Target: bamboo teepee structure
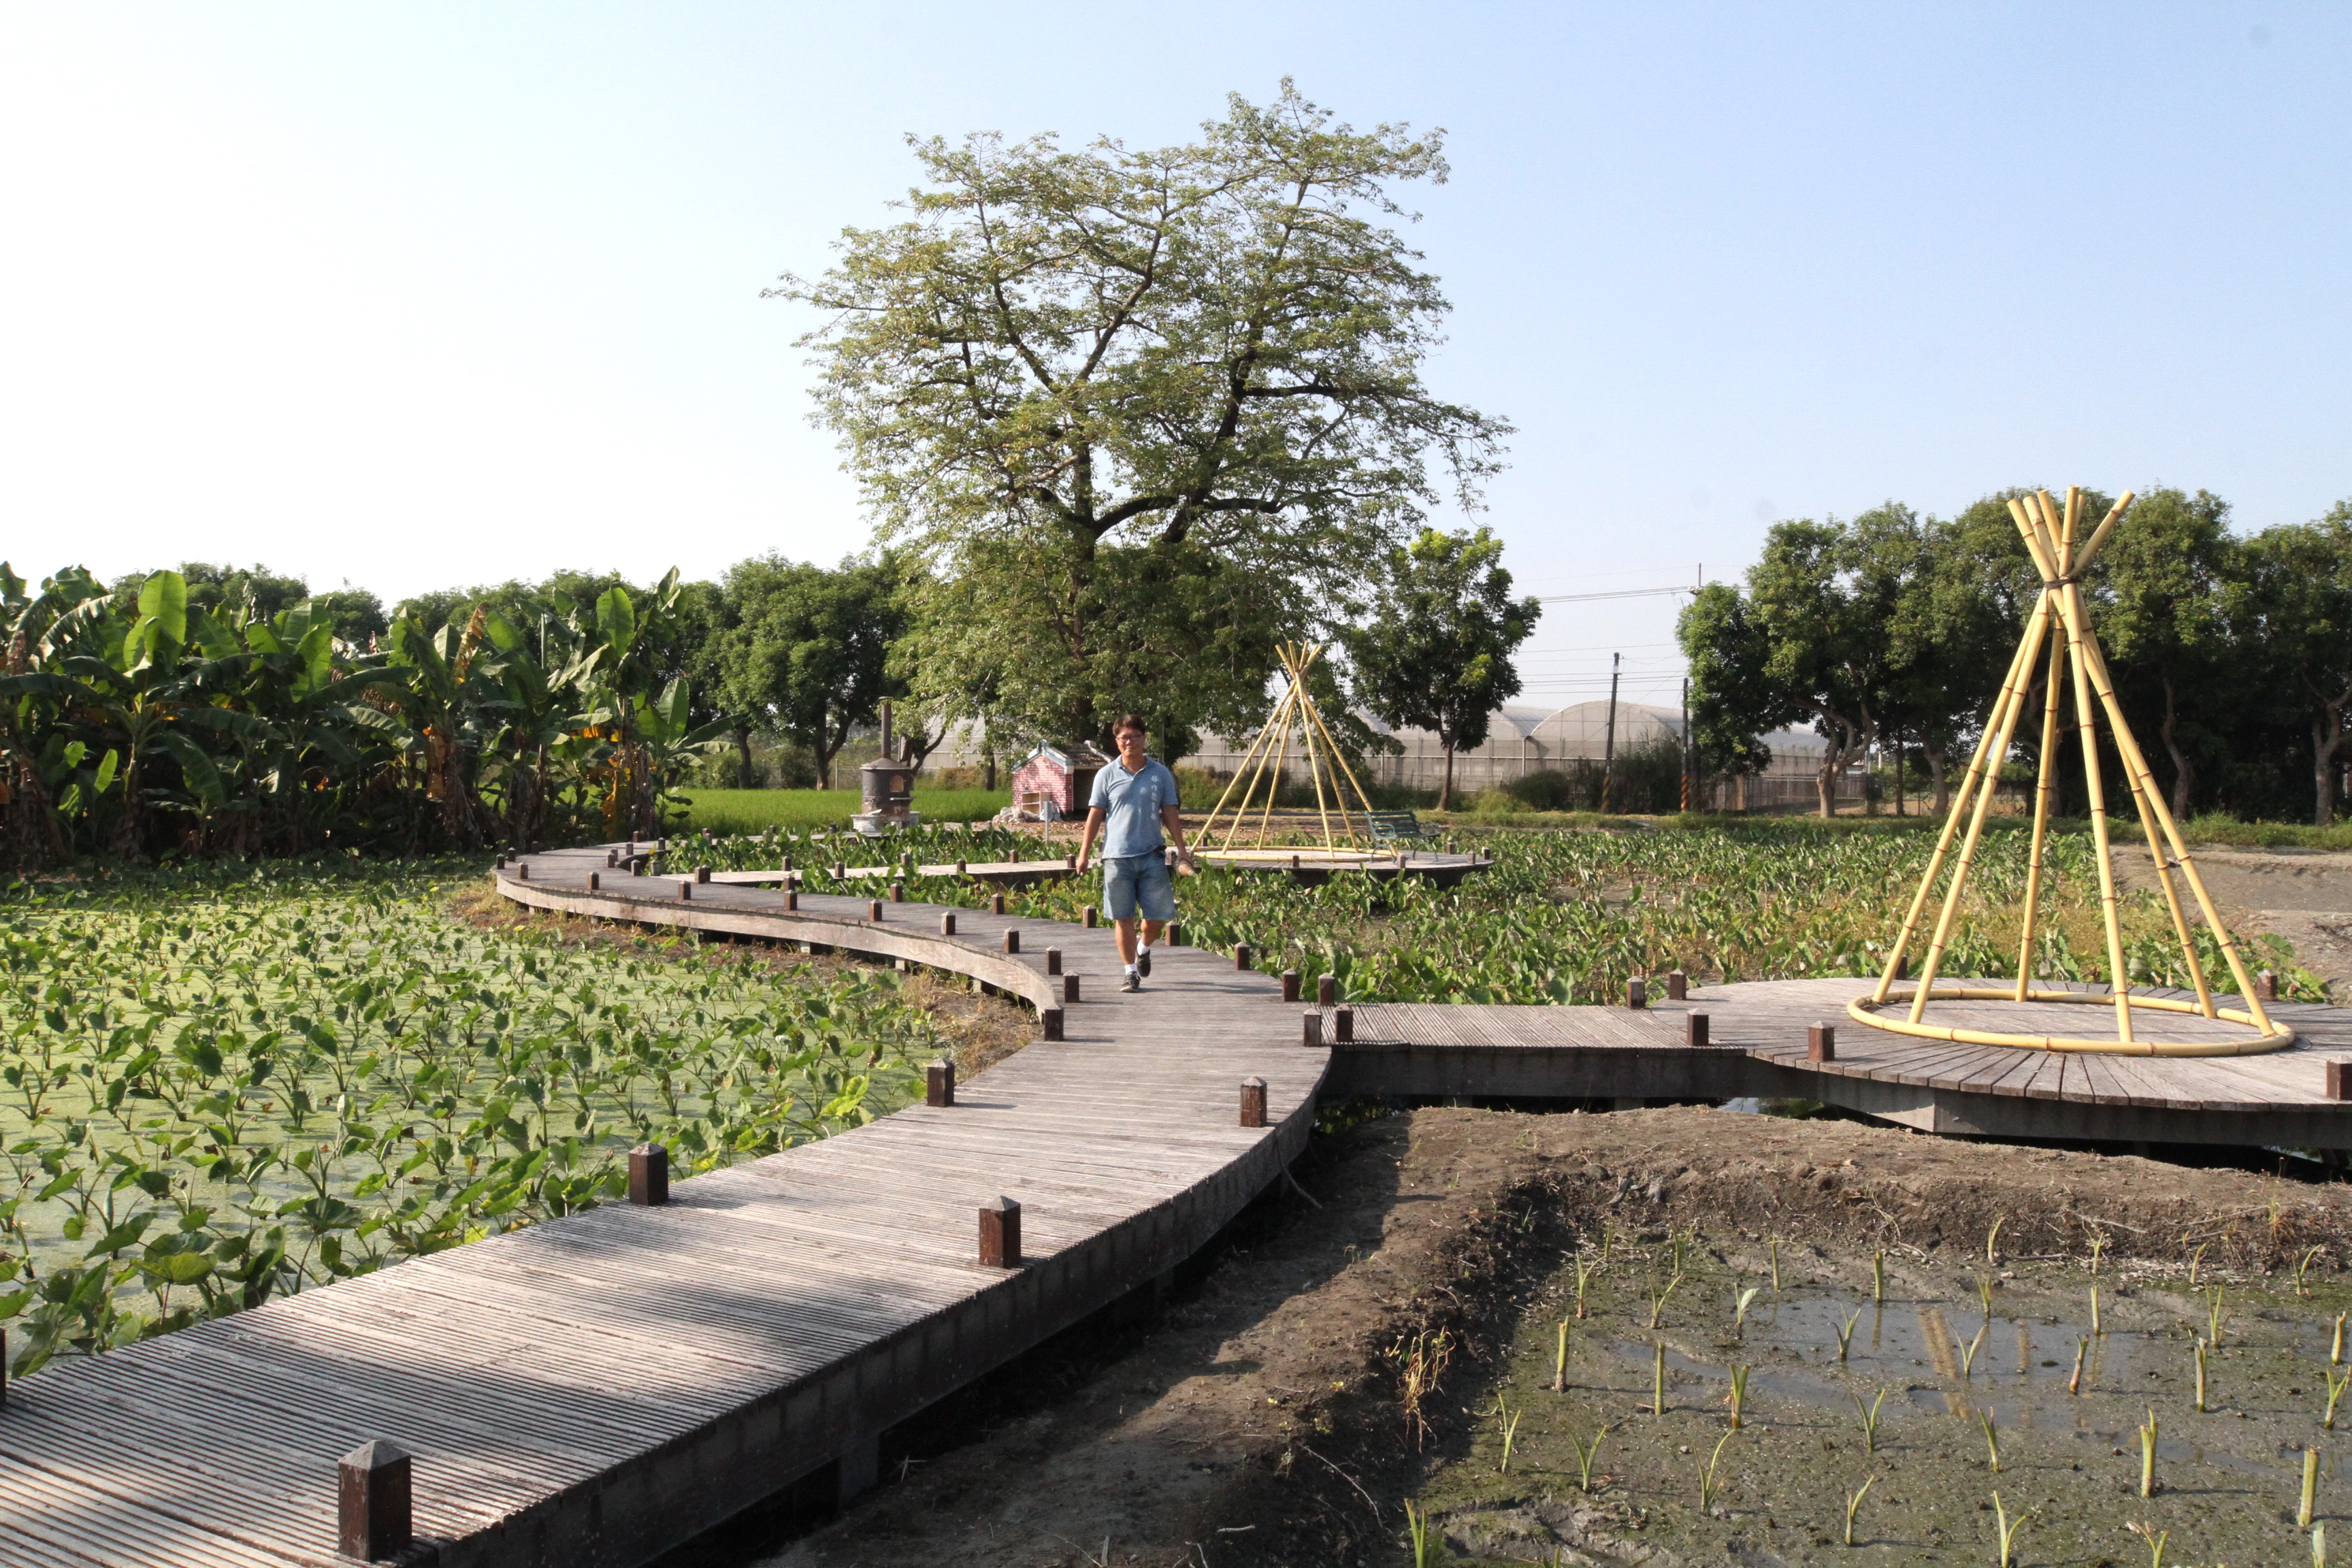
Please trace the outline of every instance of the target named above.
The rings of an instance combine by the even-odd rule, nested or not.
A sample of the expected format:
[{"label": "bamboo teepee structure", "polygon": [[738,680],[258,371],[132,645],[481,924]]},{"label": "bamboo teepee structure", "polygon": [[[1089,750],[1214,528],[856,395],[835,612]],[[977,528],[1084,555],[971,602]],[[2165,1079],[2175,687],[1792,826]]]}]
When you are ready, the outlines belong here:
[{"label": "bamboo teepee structure", "polygon": [[[1334,853],[1360,840],[1354,818],[1364,818],[1362,837],[1369,839],[1370,802],[1327,726],[1308,689],[1307,675],[1326,646],[1301,643],[1276,645],[1287,683],[1267,722],[1252,741],[1234,775],[1194,840],[1201,850],[1245,855],[1240,842],[1263,784],[1252,848],[1264,849],[1272,821],[1276,795],[1289,760],[1294,734],[1299,741],[1298,753],[1313,783],[1323,849]],[[1343,779],[1356,804],[1350,809],[1340,787]],[[1222,841],[1212,837],[1222,830]]]},{"label": "bamboo teepee structure", "polygon": [[[1849,1004],[1849,1016],[1874,1028],[1955,1042],[2080,1052],[2186,1056],[2252,1054],[2282,1048],[2296,1037],[2266,1014],[2236,942],[2223,925],[2118,703],[2081,593],[2080,578],[2124,518],[2134,498],[2126,491],[2079,547],[2084,495],[2071,486],[2063,510],[2046,489],[2008,502],[2042,581],[2042,590],[1876,989]],[[2048,644],[2041,727],[2040,764],[2016,982],[1996,987],[1936,985],[2000,772],[2032,693],[2032,673]],[[2062,674],[2069,677],[2096,854],[2111,994],[2035,988],[2030,978],[2060,734]],[[2104,711],[2196,992],[2197,1001],[2131,995],[2127,985],[2095,717]],[[1928,1024],[1924,1014],[1931,999],[2113,1005],[2116,1031],[2111,1038],[2002,1033]],[[2135,1008],[2183,1013],[2248,1025],[2258,1033],[2249,1037],[2187,1043],[2137,1041],[2132,1026]],[[2217,1006],[2188,922],[2179,885],[2184,881],[2216,938],[2245,1006]],[[1932,891],[1966,815],[1966,830],[1916,983],[1906,996],[1894,992]],[[1891,999],[1908,1007],[1900,1018],[1880,1011]]]}]

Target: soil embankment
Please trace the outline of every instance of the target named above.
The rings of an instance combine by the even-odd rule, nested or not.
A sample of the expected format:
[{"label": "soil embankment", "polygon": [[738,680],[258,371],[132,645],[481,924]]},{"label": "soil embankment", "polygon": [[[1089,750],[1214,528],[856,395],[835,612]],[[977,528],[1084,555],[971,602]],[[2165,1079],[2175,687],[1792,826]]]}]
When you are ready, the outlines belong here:
[{"label": "soil embankment", "polygon": [[[2352,984],[2352,853],[2191,847],[2199,871],[2225,921],[2237,930],[2279,935],[2293,945],[2301,963],[2343,994]],[[2115,849],[2115,862],[2124,885],[2134,889],[2157,889],[2152,862],[2145,846],[2126,846]]]},{"label": "soil embankment", "polygon": [[[1651,1247],[1695,1227],[1697,1246],[1737,1258],[1772,1238],[1818,1277],[1862,1268],[1880,1247],[1906,1289],[1981,1260],[1994,1222],[2003,1258],[2075,1258],[2101,1241],[2109,1270],[2151,1262],[2250,1276],[2291,1267],[2315,1247],[2315,1279],[2352,1257],[2352,1196],[2345,1189],[2094,1154],[1968,1144],[1846,1122],[1802,1121],[1686,1109],[1549,1117],[1433,1109],[1378,1120],[1321,1142],[1299,1173],[1318,1207],[1280,1194],[1238,1223],[1226,1250],[1144,1327],[1076,1331],[956,1398],[884,1456],[887,1484],[831,1524],[779,1549],[747,1541],[698,1561],[784,1565],[1103,1564],[1386,1563],[1401,1561],[1404,1499],[1428,1496],[1433,1468],[1463,1460],[1494,1424],[1483,1404],[1508,1377],[1524,1314],[1555,1290],[1569,1249],[1611,1232],[1624,1247]],[[1453,1363],[1422,1405],[1427,1434],[1410,1429],[1400,1396],[1400,1367],[1416,1335],[1447,1334]]]}]

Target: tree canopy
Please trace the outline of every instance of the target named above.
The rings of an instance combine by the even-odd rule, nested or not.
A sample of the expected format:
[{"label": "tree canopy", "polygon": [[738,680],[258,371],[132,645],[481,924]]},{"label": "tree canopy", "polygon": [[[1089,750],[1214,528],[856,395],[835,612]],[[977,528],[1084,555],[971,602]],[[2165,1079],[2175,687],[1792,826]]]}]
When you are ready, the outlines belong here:
[{"label": "tree canopy", "polygon": [[924,643],[957,657],[920,661],[918,695],[1038,736],[1101,735],[1112,712],[1137,708],[1166,736],[1205,724],[1236,734],[1261,719],[1275,642],[1329,625],[1375,562],[1418,526],[1441,492],[1433,461],[1466,507],[1498,465],[1505,424],[1433,394],[1421,373],[1448,306],[1436,279],[1389,225],[1408,218],[1390,187],[1446,177],[1439,134],[1341,125],[1286,83],[1269,106],[1239,99],[1192,144],[1139,152],[1108,137],[1073,153],[1051,138],[910,139],[924,177],[897,225],[847,231],[834,268],[771,290],[823,310],[825,321],[805,339],[820,372],[817,419],[837,434],[883,540],[912,550],[932,572]]}]

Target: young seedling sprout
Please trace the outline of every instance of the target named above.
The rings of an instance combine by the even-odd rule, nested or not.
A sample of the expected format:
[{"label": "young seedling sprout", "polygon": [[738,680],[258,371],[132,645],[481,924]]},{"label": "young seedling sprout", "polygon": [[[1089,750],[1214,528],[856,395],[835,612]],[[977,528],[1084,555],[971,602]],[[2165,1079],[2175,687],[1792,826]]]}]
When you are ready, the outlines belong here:
[{"label": "young seedling sprout", "polygon": [[1502,1449],[1498,1471],[1507,1475],[1515,1445],[1516,1432],[1525,1410],[1524,1405],[1518,1411],[1508,1411],[1498,1394],[1496,1414],[1501,1424]]},{"label": "young seedling sprout", "polygon": [[[1576,1274],[1576,1317],[1580,1320],[1587,1316],[1587,1289],[1591,1279],[1599,1270],[1600,1263],[1596,1260],[1588,1258],[1580,1252],[1575,1258]],[[1604,1236],[1604,1258],[1606,1242]]]},{"label": "young seedling sprout", "polygon": [[1846,1498],[1843,1544],[1850,1548],[1854,1544],[1853,1536],[1855,1520],[1861,1502],[1875,1480],[1874,1475],[1866,1479],[1862,1486]]},{"label": "young seedling sprout", "polygon": [[1736,1294],[1733,1329],[1735,1339],[1744,1339],[1744,1321],[1753,1301],[1760,1292],[1758,1288],[1748,1288]]},{"label": "young seedling sprout", "polygon": [[2200,1415],[2207,1412],[2207,1347],[2203,1340],[2194,1342],[2195,1408]]},{"label": "young seedling sprout", "polygon": [[1665,1357],[1663,1340],[1655,1343],[1654,1364],[1654,1397],[1652,1414],[1662,1416],[1665,1411]]},{"label": "young seedling sprout", "polygon": [[2339,1379],[2332,1369],[2323,1369],[2323,1376],[2326,1379],[2327,1394],[2323,1424],[2324,1429],[2332,1430],[2338,1403],[2347,1386],[2352,1386],[2352,1370],[2347,1370]]},{"label": "young seedling sprout", "polygon": [[2340,1364],[2344,1362],[2345,1347],[2345,1329],[2347,1313],[2338,1313],[2334,1321],[2333,1333],[2330,1354],[2331,1364]]},{"label": "young seedling sprout", "polygon": [[2305,1448],[2304,1456],[2302,1485],[2297,1517],[2298,1527],[2307,1529],[2312,1527],[2315,1515],[2316,1484],[2319,1462],[2319,1450],[2314,1447]]},{"label": "young seedling sprout", "polygon": [[1569,1334],[1569,1321],[1563,1319],[1559,1325],[1555,1366],[1555,1374],[1552,1386],[1553,1392],[1565,1392],[1565,1368]]},{"label": "young seedling sprout", "polygon": [[2090,1289],[2090,1328],[2094,1335],[2100,1335],[2104,1332],[2101,1318],[2098,1289],[2095,1284]]},{"label": "young seedling sprout", "polygon": [[2212,1290],[2209,1313],[2209,1329],[2208,1342],[2217,1348],[2222,1342],[2224,1317],[2223,1304],[2224,1289],[2221,1285],[2217,1284]]},{"label": "young seedling sprout", "polygon": [[1769,1238],[1768,1242],[1768,1255],[1772,1289],[1777,1292],[1781,1289],[1780,1272],[1778,1265],[1778,1238]]},{"label": "young seedling sprout", "polygon": [[1979,1412],[1979,1419],[1988,1447],[1990,1472],[1998,1475],[2001,1468],[2000,1449],[1998,1444],[1995,1413],[1988,1407]]},{"label": "young seedling sprout", "polygon": [[2080,1337],[2078,1341],[2077,1351],[2068,1385],[2069,1394],[2079,1394],[2085,1356],[2090,1341],[2087,1337]]},{"label": "young seedling sprout", "polygon": [[1973,1359],[1982,1345],[1989,1325],[1981,1325],[1971,1342],[1961,1347],[1962,1368],[1964,1381],[1971,1379]]},{"label": "young seedling sprout", "polygon": [[1998,1235],[2006,1216],[1998,1216],[1989,1231],[1986,1243],[1986,1258],[1988,1268],[1998,1267],[1998,1257],[1996,1247]]},{"label": "young seedling sprout", "polygon": [[2311,1540],[2312,1558],[2314,1568],[2326,1568],[2326,1552],[2325,1525],[2313,1526]]},{"label": "young seedling sprout", "polygon": [[1710,1458],[1700,1469],[1699,1481],[1699,1510],[1703,1516],[1710,1512],[1716,1493],[1716,1472],[1722,1450],[1733,1435],[1727,1430],[1719,1440]]},{"label": "young seedling sprout", "polygon": [[1570,1433],[1570,1440],[1578,1457],[1580,1471],[1580,1489],[1589,1494],[1591,1489],[1591,1473],[1601,1442],[1610,1429],[1605,1424],[1594,1433],[1589,1444],[1580,1442]]},{"label": "young seedling sprout", "polygon": [[1654,1298],[1648,1325],[1654,1331],[1658,1327],[1664,1306],[1681,1279],[1681,1271],[1677,1268],[1662,1291]]},{"label": "young seedling sprout", "polygon": [[2192,1255],[2189,1277],[2189,1287],[2191,1291],[2199,1289],[2199,1276],[2202,1258],[2210,1244],[2198,1246]]},{"label": "young seedling sprout", "polygon": [[1863,1426],[1866,1453],[1875,1455],[1874,1437],[1880,1409],[1887,1390],[1884,1386],[1869,1406],[1864,1407],[1857,1395],[1850,1394],[1849,1397],[1854,1403]]},{"label": "young seedling sprout", "polygon": [[2151,1568],[2164,1568],[2162,1560],[2165,1544],[2168,1537],[2168,1531],[2159,1531],[2152,1524],[2132,1521],[2126,1523],[2126,1528],[2149,1543],[2151,1548]]},{"label": "young seedling sprout", "polygon": [[1429,1539],[1426,1514],[1416,1511],[1409,1499],[1404,1504],[1413,1556],[1414,1568],[1429,1568]]},{"label": "young seedling sprout", "polygon": [[2305,1275],[2310,1265],[2324,1249],[2324,1246],[2314,1246],[2305,1252],[2297,1263],[2294,1275],[2294,1294],[2300,1298],[2307,1298],[2310,1293],[2305,1284]]},{"label": "young seedling sprout", "polygon": [[1881,1248],[1874,1251],[1874,1262],[1873,1301],[1883,1302],[1885,1298],[1885,1250]]},{"label": "young seedling sprout", "polygon": [[1727,1397],[1730,1407],[1730,1429],[1737,1430],[1741,1425],[1748,1383],[1751,1368],[1746,1365],[1730,1366],[1730,1392]]},{"label": "young seedling sprout", "polygon": [[1997,1519],[1999,1558],[1999,1568],[2011,1568],[2014,1543],[2026,1524],[2039,1510],[2029,1510],[2012,1521],[2007,1515],[1998,1491],[1991,1494]]},{"label": "young seedling sprout", "polygon": [[1988,1322],[1992,1313],[1992,1281],[1990,1274],[1979,1274],[1976,1281],[1983,1314]]},{"label": "young seedling sprout", "polygon": [[2158,1437],[2158,1420],[2151,1407],[2147,1413],[2147,1422],[2137,1430],[2142,1450],[2142,1461],[2139,1496],[2145,1499],[2154,1496],[2156,1485],[2154,1472]]},{"label": "young seedling sprout", "polygon": [[1851,1338],[1861,1314],[1858,1309],[1843,1324],[1836,1330],[1838,1341],[1838,1359],[1842,1363],[1848,1360]]},{"label": "young seedling sprout", "polygon": [[2103,1231],[2094,1230],[2090,1239],[2089,1270],[2094,1278],[2097,1276],[2103,1253],[2108,1244],[2108,1238]]}]

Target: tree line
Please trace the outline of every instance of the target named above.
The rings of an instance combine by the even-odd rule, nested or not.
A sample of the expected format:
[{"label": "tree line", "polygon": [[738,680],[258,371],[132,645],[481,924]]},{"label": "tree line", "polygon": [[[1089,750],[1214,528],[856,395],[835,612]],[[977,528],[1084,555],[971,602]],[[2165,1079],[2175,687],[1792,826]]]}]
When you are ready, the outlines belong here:
[{"label": "tree line", "polygon": [[[1752,771],[1767,760],[1760,735],[1782,725],[1809,724],[1829,741],[1818,777],[1822,812],[1828,816],[1835,776],[1877,750],[1918,760],[1943,809],[1954,771],[1976,742],[2042,584],[2006,506],[2021,490],[2001,490],[1944,520],[1892,501],[1851,519],[1777,523],[1743,585],[1708,584],[1681,614],[1677,634],[1690,663],[1694,746],[1710,769]],[[2334,822],[2347,793],[2346,720],[2352,704],[2352,500],[2317,519],[2241,534],[2230,529],[2228,502],[2208,491],[2158,488],[2138,499],[2082,584],[2126,713],[2179,818],[2201,810]],[[2060,767],[2065,801],[2082,810],[2080,764]],[[2020,733],[2018,749],[2032,761],[2039,735]],[[2091,517],[2103,516],[2110,499],[2086,495]]]}]

